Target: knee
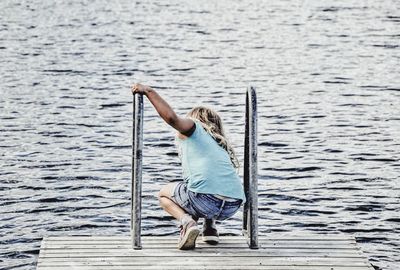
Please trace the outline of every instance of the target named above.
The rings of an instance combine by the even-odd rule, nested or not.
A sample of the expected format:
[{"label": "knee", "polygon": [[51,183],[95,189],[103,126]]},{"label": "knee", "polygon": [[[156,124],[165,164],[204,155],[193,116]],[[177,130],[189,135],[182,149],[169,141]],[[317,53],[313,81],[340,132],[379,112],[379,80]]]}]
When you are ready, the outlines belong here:
[{"label": "knee", "polygon": [[161,198],[166,197],[165,187],[162,187],[158,193],[158,195],[157,195],[159,200],[161,200]]},{"label": "knee", "polygon": [[161,207],[166,208],[164,207],[169,207],[171,203],[172,202],[168,199],[169,198],[161,195],[158,199],[159,199],[159,203]]},{"label": "knee", "polygon": [[162,191],[161,189],[158,193],[157,198],[158,196],[158,200],[161,206],[162,204],[163,206],[163,200],[164,196],[162,195]]},{"label": "knee", "polygon": [[159,192],[158,196],[158,200],[160,205],[162,206],[163,204],[163,197],[159,195],[161,194]]},{"label": "knee", "polygon": [[163,197],[167,197],[168,199],[171,195],[170,194],[170,185],[166,185],[162,187],[158,193],[158,198],[161,199]]},{"label": "knee", "polygon": [[158,193],[157,195],[160,205],[165,205],[166,203],[166,201],[167,197],[166,197],[164,188],[162,188]]}]

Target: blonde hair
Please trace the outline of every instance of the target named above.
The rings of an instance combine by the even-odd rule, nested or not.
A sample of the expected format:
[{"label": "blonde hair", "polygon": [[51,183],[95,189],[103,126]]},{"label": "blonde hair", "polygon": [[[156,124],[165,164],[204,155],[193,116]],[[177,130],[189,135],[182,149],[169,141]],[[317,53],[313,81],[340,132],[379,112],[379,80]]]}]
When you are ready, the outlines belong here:
[{"label": "blonde hair", "polygon": [[240,165],[238,159],[233,148],[227,139],[224,131],[222,121],[219,115],[213,110],[207,107],[201,106],[196,106],[187,113],[187,117],[193,120],[198,120],[206,131],[222,148],[226,150],[234,167],[238,169]]}]

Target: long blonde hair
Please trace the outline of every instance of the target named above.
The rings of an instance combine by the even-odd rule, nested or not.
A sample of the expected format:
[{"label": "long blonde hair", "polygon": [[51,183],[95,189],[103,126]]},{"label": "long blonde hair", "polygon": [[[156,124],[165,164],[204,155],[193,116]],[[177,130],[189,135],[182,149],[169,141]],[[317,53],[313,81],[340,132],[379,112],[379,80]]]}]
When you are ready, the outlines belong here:
[{"label": "long blonde hair", "polygon": [[233,148],[227,139],[224,131],[222,121],[219,115],[213,110],[207,107],[203,106],[196,106],[187,113],[187,117],[193,120],[199,120],[202,126],[221,147],[226,150],[234,167],[238,169],[240,165],[238,159]]}]

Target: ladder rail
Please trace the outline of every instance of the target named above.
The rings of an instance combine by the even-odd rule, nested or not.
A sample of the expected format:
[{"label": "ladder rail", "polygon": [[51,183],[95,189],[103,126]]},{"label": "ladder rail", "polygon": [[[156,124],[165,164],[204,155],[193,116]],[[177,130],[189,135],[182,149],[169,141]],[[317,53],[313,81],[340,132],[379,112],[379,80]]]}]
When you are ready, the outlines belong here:
[{"label": "ladder rail", "polygon": [[131,195],[131,232],[132,244],[134,249],[142,249],[141,240],[141,208],[142,204],[141,200],[142,188],[142,179],[143,135],[143,95],[135,93],[133,97],[133,123],[132,146],[132,172]]},{"label": "ladder rail", "polygon": [[251,86],[247,88],[246,97],[245,126],[244,151],[243,182],[246,199],[243,209],[243,234],[247,237],[248,244],[251,249],[256,249],[259,247],[258,242],[258,186],[257,163],[257,101],[255,88]]}]

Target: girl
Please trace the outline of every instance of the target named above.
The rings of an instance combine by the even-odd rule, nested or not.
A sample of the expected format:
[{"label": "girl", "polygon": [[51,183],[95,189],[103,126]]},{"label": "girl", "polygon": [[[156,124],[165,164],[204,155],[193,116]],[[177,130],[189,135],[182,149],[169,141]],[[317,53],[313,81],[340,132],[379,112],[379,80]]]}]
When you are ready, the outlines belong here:
[{"label": "girl", "polygon": [[161,207],[180,222],[180,236],[178,244],[178,249],[191,249],[195,248],[196,239],[200,232],[197,226],[198,218],[204,218],[203,229],[203,240],[210,244],[217,244],[219,239],[217,230],[215,226],[215,220],[224,220],[234,215],[246,200],[240,179],[234,168],[238,168],[239,164],[233,149],[226,140],[221,119],[215,111],[203,106],[195,107],[189,111],[185,117],[179,117],[164,99],[151,87],[137,83],[132,86],[132,92],[145,95],[153,105],[162,119],[177,131],[176,138],[179,154],[183,168],[183,175],[184,181],[167,184],[159,191],[159,199]]}]

